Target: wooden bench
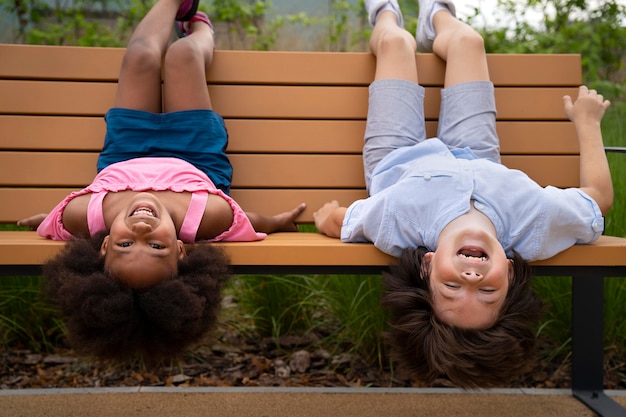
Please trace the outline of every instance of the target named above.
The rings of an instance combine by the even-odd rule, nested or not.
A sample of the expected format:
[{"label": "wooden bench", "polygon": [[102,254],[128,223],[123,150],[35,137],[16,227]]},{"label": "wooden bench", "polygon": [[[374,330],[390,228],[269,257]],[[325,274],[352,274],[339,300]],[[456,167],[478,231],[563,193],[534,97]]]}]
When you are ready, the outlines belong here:
[{"label": "wooden bench", "polygon": [[[365,196],[361,152],[367,105],[367,87],[373,77],[375,61],[369,53],[327,53],[218,51],[207,79],[215,110],[224,116],[230,135],[229,153],[234,167],[232,196],[247,210],[270,214],[284,211],[304,200],[308,205],[301,222],[312,224],[312,213],[325,202],[337,198],[343,205]],[[123,49],[9,45],[0,45],[0,223],[13,223],[22,217],[49,210],[68,193],[89,183],[95,175],[95,162],[104,137],[104,113],[112,105]],[[503,164],[523,170],[542,185],[578,186],[578,147],[574,129],[563,113],[561,96],[568,94],[575,96],[582,77],[580,55],[488,55],[490,70],[495,85]],[[548,260],[533,263],[537,275],[573,276],[573,394],[601,415],[624,411],[603,392],[603,276],[626,276],[626,238],[604,236],[592,245],[576,246]],[[313,232],[275,234],[260,242],[222,244],[231,258],[235,273],[380,273],[393,259],[368,244],[346,244]],[[0,231],[0,275],[37,274],[42,263],[60,249],[64,243],[44,240],[27,231]],[[417,54],[419,76],[426,89],[426,111],[428,135],[435,135],[444,64],[432,54]]]}]

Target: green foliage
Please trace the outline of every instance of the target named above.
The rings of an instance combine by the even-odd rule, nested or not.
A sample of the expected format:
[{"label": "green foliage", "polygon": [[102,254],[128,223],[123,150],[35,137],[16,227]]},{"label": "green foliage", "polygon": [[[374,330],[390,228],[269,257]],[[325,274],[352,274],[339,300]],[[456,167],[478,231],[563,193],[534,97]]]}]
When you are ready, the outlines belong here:
[{"label": "green foliage", "polygon": [[[614,201],[611,209],[605,219],[605,224],[606,234],[616,236],[626,236],[626,153],[610,153],[607,155],[612,176],[614,192]],[[602,122],[603,139],[606,146],[611,146],[626,147],[626,101],[617,101],[613,100],[612,104],[607,111]],[[611,91],[603,90],[599,85],[599,91],[611,98]],[[617,94],[624,94],[623,90]]]},{"label": "green foliage", "polygon": [[40,279],[36,277],[1,277],[0,282],[0,342],[4,347],[19,348],[26,348],[36,351],[46,351],[62,344],[64,326],[56,311],[52,306],[40,299]]},{"label": "green foliage", "polygon": [[605,303],[604,318],[605,346],[610,346],[617,351],[623,362],[626,351],[626,323],[623,318],[626,317],[626,280],[626,278],[605,278],[605,284],[604,299]]},{"label": "green foliage", "polygon": [[354,5],[347,1],[343,0],[329,0],[330,12],[328,18],[328,36],[329,50],[333,52],[344,52],[349,50],[350,43],[349,36],[350,29],[349,24],[350,15],[354,12],[362,9],[359,4]]},{"label": "green foliage", "polygon": [[[498,0],[499,7],[513,23],[496,28],[483,28],[481,31],[485,39],[487,52],[510,53],[578,53],[582,54],[583,77],[586,84],[602,80],[622,85],[624,81],[623,67],[626,56],[626,27],[622,26],[626,15],[626,8],[616,0],[608,0],[600,3],[594,8],[592,2],[585,0],[527,0],[523,2],[512,0]],[[545,17],[539,26],[532,26],[526,18],[528,11],[538,11]],[[469,20],[470,24],[480,19],[480,12],[477,8],[474,15]]]},{"label": "green foliage", "polygon": [[31,2],[0,0],[0,5],[15,16],[18,26],[14,41],[35,44],[66,45],[95,46],[124,46],[133,28],[152,5],[152,1],[140,0],[123,1],[119,0],[72,0],[63,2],[29,1]]},{"label": "green foliage", "polygon": [[533,281],[533,288],[538,296],[542,299],[546,307],[542,322],[538,330],[538,337],[542,338],[547,341],[552,345],[560,346],[569,341],[571,337],[571,298],[572,290],[571,285],[572,281],[571,277],[535,277]]},{"label": "green foliage", "polygon": [[280,33],[280,29],[286,24],[310,24],[310,19],[303,13],[285,16],[279,15],[271,19],[266,18],[272,6],[270,0],[249,0],[245,1],[237,0],[214,0],[209,10],[209,14],[214,21],[224,23],[227,28],[227,35],[228,49],[239,49],[270,50],[274,45]]},{"label": "green foliage", "polygon": [[316,301],[316,295],[314,290],[316,277],[296,275],[280,276],[247,275],[236,278],[232,283],[237,302],[243,315],[251,318],[259,335],[265,337],[269,336],[276,337],[286,334],[303,334],[313,329],[314,315],[319,312],[319,306]]},{"label": "green foliage", "polygon": [[0,224],[0,231],[7,230],[11,231],[24,230],[29,230],[25,227],[20,227],[15,224],[1,223]]},{"label": "green foliage", "polygon": [[323,304],[328,306],[328,312],[337,322],[335,333],[329,340],[336,340],[338,345],[344,346],[348,345],[371,363],[383,367],[386,361],[383,337],[383,333],[386,327],[387,315],[380,306],[380,298],[382,293],[381,276],[346,275],[348,276],[329,276],[324,279],[325,283],[320,293],[324,300]]},{"label": "green foliage", "polygon": [[233,281],[232,288],[241,316],[252,319],[258,336],[278,338],[282,335],[293,334],[305,334],[313,331],[327,336],[320,343],[330,351],[355,351],[373,363],[382,366],[385,360],[384,354],[383,335],[387,316],[379,306],[381,292],[380,276],[325,276],[302,276],[298,275],[280,276],[265,276],[252,275],[238,277]]}]

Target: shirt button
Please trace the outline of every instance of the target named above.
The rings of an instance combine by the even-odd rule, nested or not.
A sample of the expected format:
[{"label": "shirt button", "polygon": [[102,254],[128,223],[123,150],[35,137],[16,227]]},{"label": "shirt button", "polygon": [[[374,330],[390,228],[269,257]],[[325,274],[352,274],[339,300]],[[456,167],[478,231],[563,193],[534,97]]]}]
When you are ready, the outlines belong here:
[{"label": "shirt button", "polygon": [[485,208],[484,204],[480,203],[476,203],[474,206],[475,208],[479,210],[483,210]]},{"label": "shirt button", "polygon": [[431,175],[427,174],[423,176],[424,180],[429,181],[431,179]]},{"label": "shirt button", "polygon": [[595,232],[602,232],[604,229],[604,218],[596,218],[592,223],[592,230]]}]

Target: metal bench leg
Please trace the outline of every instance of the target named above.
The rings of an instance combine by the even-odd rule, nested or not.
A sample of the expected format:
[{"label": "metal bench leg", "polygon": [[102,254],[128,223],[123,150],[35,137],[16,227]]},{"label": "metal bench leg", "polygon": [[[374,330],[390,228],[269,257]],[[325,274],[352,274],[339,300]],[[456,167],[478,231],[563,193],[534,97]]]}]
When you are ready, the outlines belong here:
[{"label": "metal bench leg", "polygon": [[626,409],[605,394],[603,386],[603,349],[604,341],[603,336],[604,278],[593,274],[593,270],[585,268],[585,272],[573,277],[572,289],[572,389],[574,397],[583,403],[600,416],[604,417],[613,416],[626,416]]}]

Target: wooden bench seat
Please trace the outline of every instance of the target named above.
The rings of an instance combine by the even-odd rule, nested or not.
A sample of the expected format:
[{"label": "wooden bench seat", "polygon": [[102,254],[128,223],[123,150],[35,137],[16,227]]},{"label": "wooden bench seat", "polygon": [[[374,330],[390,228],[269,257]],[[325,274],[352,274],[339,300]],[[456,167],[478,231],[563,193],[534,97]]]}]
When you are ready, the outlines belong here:
[{"label": "wooden bench seat", "polygon": [[[269,214],[284,211],[303,201],[309,204],[300,221],[304,224],[313,224],[312,212],[333,198],[345,205],[365,196],[361,151],[367,108],[368,85],[373,78],[375,62],[371,53],[353,53],[216,51],[214,65],[206,76],[215,110],[224,117],[230,136],[229,153],[234,169],[232,195],[244,209]],[[0,223],[15,223],[18,219],[40,212],[46,212],[71,191],[87,185],[95,176],[95,164],[104,136],[104,114],[112,104],[124,49],[11,45],[0,45],[0,218]],[[538,55],[494,54],[487,57],[496,90],[497,128],[501,141],[502,160],[505,165],[525,171],[540,184],[566,187],[579,185],[579,151],[573,124],[567,120],[562,108],[562,95],[576,96],[582,78],[580,55]],[[626,238],[604,236],[592,245],[576,246],[548,260],[533,263],[536,272],[542,275],[570,275],[574,277],[573,388],[575,395],[600,414],[623,411],[602,392],[602,285],[604,276],[626,276]],[[271,234],[265,241],[250,243],[220,243],[230,256],[235,273],[380,273],[393,259],[368,244],[346,244],[312,232]],[[0,231],[0,275],[38,274],[40,265],[62,247],[63,243],[39,239],[33,231]],[[420,81],[426,86],[425,110],[428,135],[435,136],[445,64],[431,54],[417,54]]]}]

